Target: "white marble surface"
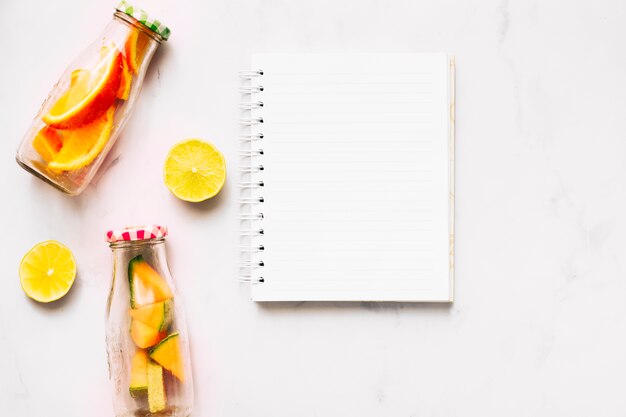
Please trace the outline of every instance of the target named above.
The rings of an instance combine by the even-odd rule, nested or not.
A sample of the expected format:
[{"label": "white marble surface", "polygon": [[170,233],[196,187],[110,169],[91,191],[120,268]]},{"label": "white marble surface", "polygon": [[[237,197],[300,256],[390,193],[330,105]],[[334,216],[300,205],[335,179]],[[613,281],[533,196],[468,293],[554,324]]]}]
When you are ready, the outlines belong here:
[{"label": "white marble surface", "polygon": [[[1,0],[0,20],[3,36],[0,72],[0,182],[4,191],[1,226],[4,237],[0,266],[0,398],[1,416],[111,416],[103,324],[110,274],[109,250],[101,237],[109,226],[154,222],[170,225],[169,257],[189,318],[196,384],[196,416],[403,416],[622,416],[626,411],[624,385],[626,366],[626,246],[622,240],[626,227],[626,144],[623,119],[626,114],[626,57],[623,46],[626,35],[626,3],[617,0],[575,1],[485,1],[277,0],[152,1],[147,5],[172,27],[172,37],[153,62],[138,108],[116,147],[110,168],[79,198],[66,197],[22,171],[13,161],[15,147],[49,88],[66,65],[109,20],[113,3],[64,0],[37,3]],[[247,289],[236,281],[238,209],[236,200],[237,71],[246,67],[250,52],[448,51],[457,55],[457,299],[453,306],[397,304],[255,304],[249,301]],[[215,142],[227,156],[229,181],[219,197],[205,204],[191,205],[175,200],[161,183],[161,165],[170,145],[188,136],[199,136]],[[34,304],[21,293],[17,272],[20,257],[35,243],[47,239],[58,239],[74,249],[80,273],[69,297],[51,307]]]}]

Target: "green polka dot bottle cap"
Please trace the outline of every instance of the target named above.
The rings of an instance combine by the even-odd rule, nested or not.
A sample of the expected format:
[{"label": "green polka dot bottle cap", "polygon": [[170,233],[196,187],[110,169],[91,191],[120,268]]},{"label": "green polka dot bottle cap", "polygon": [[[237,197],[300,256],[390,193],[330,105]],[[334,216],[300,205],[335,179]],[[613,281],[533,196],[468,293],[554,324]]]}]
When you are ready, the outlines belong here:
[{"label": "green polka dot bottle cap", "polygon": [[131,3],[125,0],[121,0],[116,7],[117,10],[135,19],[151,30],[160,35],[165,41],[169,38],[171,30],[157,19],[149,15],[146,11],[135,6]]}]

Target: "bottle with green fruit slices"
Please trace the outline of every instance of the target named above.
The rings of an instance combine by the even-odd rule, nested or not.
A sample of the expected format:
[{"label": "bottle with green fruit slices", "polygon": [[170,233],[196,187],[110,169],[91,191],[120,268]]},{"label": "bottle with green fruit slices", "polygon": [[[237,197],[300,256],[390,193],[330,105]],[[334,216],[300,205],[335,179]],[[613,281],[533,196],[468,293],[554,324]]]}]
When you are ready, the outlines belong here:
[{"label": "bottle with green fruit slices", "polygon": [[182,417],[191,415],[194,396],[187,331],[181,299],[178,295],[167,262],[165,248],[166,227],[157,225],[124,228],[107,232],[106,239],[112,249],[113,273],[106,314],[106,337],[110,379],[113,386],[113,403],[116,417],[137,416],[163,416]]}]

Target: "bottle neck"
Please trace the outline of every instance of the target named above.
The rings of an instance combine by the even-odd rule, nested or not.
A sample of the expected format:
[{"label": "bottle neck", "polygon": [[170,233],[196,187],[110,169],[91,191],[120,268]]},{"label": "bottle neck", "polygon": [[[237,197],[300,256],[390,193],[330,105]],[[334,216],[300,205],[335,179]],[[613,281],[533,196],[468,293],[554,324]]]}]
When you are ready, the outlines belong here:
[{"label": "bottle neck", "polygon": [[153,39],[160,45],[165,39],[160,35],[147,27],[132,17],[122,12],[116,10],[114,14],[114,18],[125,23],[126,24],[144,33],[149,36]]},{"label": "bottle neck", "polygon": [[109,244],[112,251],[113,257],[119,259],[124,258],[133,257],[139,254],[144,254],[148,253],[160,260],[165,258],[165,241],[164,237],[159,239],[153,239],[137,241],[122,241]]}]

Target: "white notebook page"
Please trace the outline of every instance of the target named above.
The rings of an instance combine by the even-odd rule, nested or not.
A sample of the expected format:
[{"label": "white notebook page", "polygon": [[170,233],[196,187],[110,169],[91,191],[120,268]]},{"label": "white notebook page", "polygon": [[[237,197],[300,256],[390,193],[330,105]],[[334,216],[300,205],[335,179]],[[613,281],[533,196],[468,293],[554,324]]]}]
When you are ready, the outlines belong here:
[{"label": "white notebook page", "polygon": [[404,301],[452,301],[450,249],[450,84],[449,57],[444,54],[362,54],[355,55],[264,54],[252,56],[252,69],[263,69],[263,75],[252,81],[264,89],[253,97],[265,105],[252,115],[263,118],[263,123],[253,128],[254,133],[263,132],[263,171],[254,175],[266,184],[259,192],[265,200],[260,209],[263,213],[263,267],[254,272],[263,282],[252,285],[252,298],[256,301],[321,300]]}]

